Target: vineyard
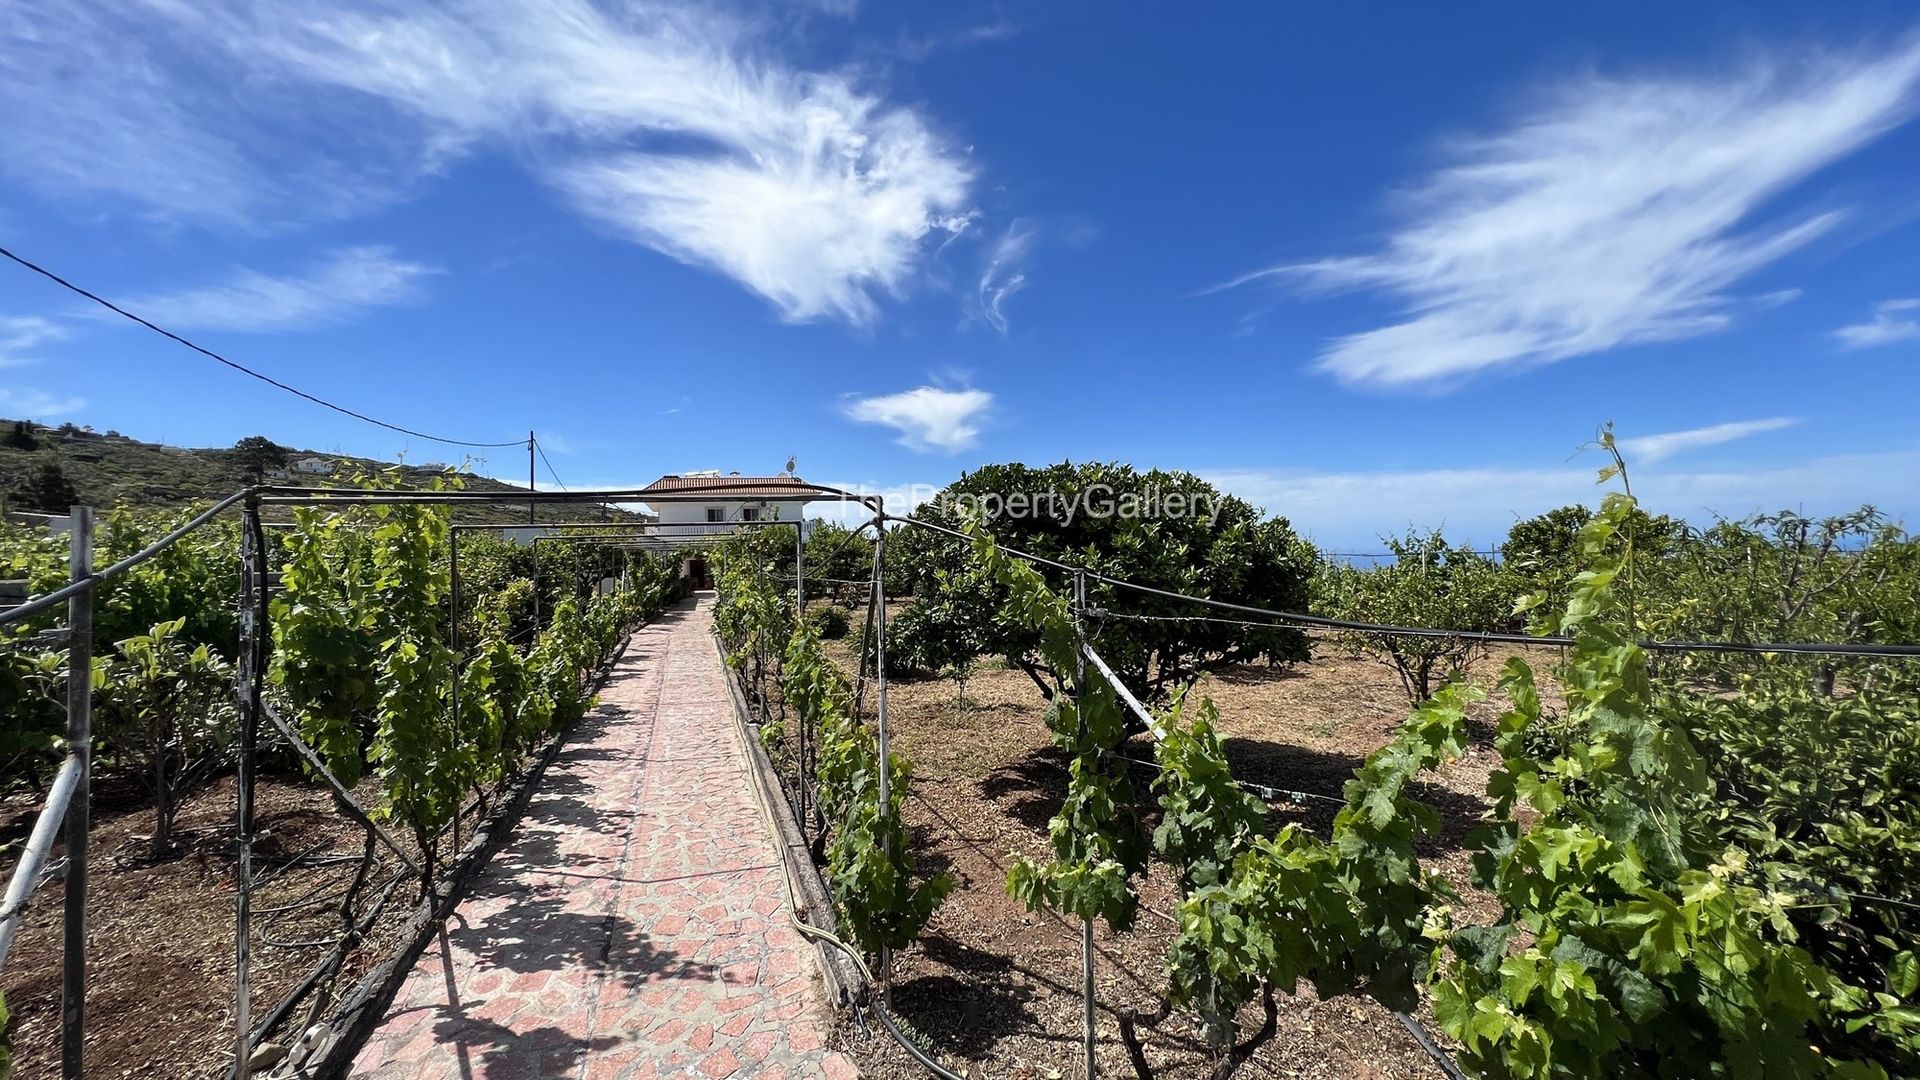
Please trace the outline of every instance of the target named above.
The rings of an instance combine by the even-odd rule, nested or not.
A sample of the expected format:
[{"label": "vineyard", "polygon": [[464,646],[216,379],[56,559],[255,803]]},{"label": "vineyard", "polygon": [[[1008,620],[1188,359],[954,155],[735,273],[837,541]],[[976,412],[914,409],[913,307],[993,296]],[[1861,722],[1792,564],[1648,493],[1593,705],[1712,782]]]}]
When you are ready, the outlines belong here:
[{"label": "vineyard", "polygon": [[[118,510],[101,522],[89,555],[127,568],[103,573],[88,599],[89,649],[56,647],[51,611],[6,625],[4,756],[0,774],[14,808],[48,802],[9,895],[5,939],[11,1054],[26,1075],[53,1073],[77,1027],[62,1013],[63,979],[76,978],[60,905],[27,907],[37,858],[45,860],[60,799],[70,799],[66,860],[44,868],[74,884],[75,834],[96,810],[87,911],[95,935],[120,947],[91,972],[85,1034],[88,1068],[157,1076],[223,1075],[237,1055],[263,1071],[299,1049],[320,1062],[353,1046],[314,1038],[320,1030],[349,1035],[395,957],[419,948],[419,929],[452,902],[460,876],[479,864],[553,745],[592,705],[594,685],[630,631],[680,598],[679,564],[669,550],[612,544],[593,527],[533,549],[498,538],[495,527],[452,524],[462,481],[449,476],[428,492],[397,492],[392,474],[363,474],[357,492],[281,495],[292,521],[270,527],[249,497],[238,518],[151,517]],[[83,568],[69,568],[65,540],[11,527],[0,538],[6,574],[52,597]],[[72,666],[91,667],[90,739],[71,739]],[[22,840],[31,817],[9,809],[9,835]],[[94,791],[75,790],[75,772],[94,773]],[[91,769],[75,768],[77,744],[91,754]],[[165,1001],[163,1024],[148,1001]]]},{"label": "vineyard", "polygon": [[[1498,560],[1421,535],[1393,544],[1393,563],[1367,570],[1320,557],[1277,522],[1227,519],[1212,535],[1076,535],[1072,522],[1015,523],[1000,536],[933,510],[893,519],[864,588],[829,536],[808,547],[817,595],[856,602],[795,615],[784,588],[792,554],[746,537],[723,557],[720,624],[768,750],[834,897],[840,932],[875,960],[875,1012],[901,1045],[867,1059],[874,1072],[1213,1074],[1280,1064],[1302,1075],[1655,1076],[1905,1076],[1920,1073],[1913,793],[1920,763],[1914,636],[1920,545],[1870,511],[1822,522],[1776,515],[1696,531],[1640,511],[1617,459],[1599,512],[1567,510],[1516,526]],[[1298,667],[1316,649],[1392,674],[1404,713],[1349,772],[1271,768],[1208,695]],[[1346,1043],[1346,1059],[1309,1044],[1320,1025],[1372,1016],[1382,1032]],[[917,688],[912,714],[888,716],[889,683]],[[1047,747],[1005,729],[1016,719],[1044,723]],[[1264,609],[1250,598],[1289,593],[1310,603]],[[1087,466],[1078,482],[1137,482]],[[1018,486],[1034,477],[998,475],[961,482]],[[1010,701],[1023,678],[1040,707]],[[913,741],[890,748],[889,719]],[[1066,465],[1043,482],[1075,483]]]},{"label": "vineyard", "polygon": [[[681,557],[704,557],[717,577],[714,624],[779,805],[810,857],[829,910],[796,903],[798,929],[853,972],[851,1046],[872,1075],[1210,1075],[1894,1077],[1920,1075],[1920,967],[1912,919],[1920,901],[1920,543],[1871,511],[1824,521],[1779,515],[1694,529],[1641,511],[1616,456],[1599,511],[1570,508],[1517,524],[1496,556],[1415,533],[1370,568],[1320,553],[1289,526],[1188,476],[1101,465],[981,469],[953,491],[1151,491],[1221,500],[1210,517],[983,520],[949,499],[851,528],[775,521],[696,541],[579,524],[521,547],[451,515],[486,492],[397,490],[376,474],[346,492],[264,487],[167,520],[118,511],[68,542],[9,528],[0,555],[36,598],[6,614],[4,769],[21,860],[0,918],[12,1054],[35,1072],[74,1060],[83,1029],[91,1066],[207,1076],[291,1068],[338,1076],[430,928],[445,922],[467,873],[486,860],[629,633],[682,597]],[[72,1010],[88,922],[96,939],[91,1016]],[[26,903],[35,885],[59,875],[83,911]],[[167,1024],[142,1009],[142,985],[169,996]]]}]

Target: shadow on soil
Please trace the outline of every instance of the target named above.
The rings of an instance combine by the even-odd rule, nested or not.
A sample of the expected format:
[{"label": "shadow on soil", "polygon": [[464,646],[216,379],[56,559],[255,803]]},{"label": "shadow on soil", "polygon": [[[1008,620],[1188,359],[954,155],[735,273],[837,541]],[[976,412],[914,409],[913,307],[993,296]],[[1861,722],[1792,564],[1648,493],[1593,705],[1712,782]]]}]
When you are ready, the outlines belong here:
[{"label": "shadow on soil", "polygon": [[949,974],[924,975],[899,984],[894,989],[894,1004],[945,1051],[969,1060],[985,1056],[1000,1040],[1016,1032],[1045,1034],[1030,1004],[1037,996],[1033,980],[1008,958],[939,937],[927,937],[918,946],[929,959],[968,976],[964,978]]},{"label": "shadow on soil", "polygon": [[1044,834],[1050,820],[1058,810],[1067,790],[1067,755],[1057,747],[1045,746],[995,769],[979,782],[980,793],[989,801],[998,805],[1010,816],[1035,832]]},{"label": "shadow on soil", "polygon": [[[1244,782],[1344,800],[1344,787],[1365,760],[1352,754],[1312,750],[1276,741],[1231,737],[1225,740],[1226,754],[1234,775]],[[1043,835],[1066,794],[1066,754],[1049,745],[999,767],[978,783],[980,794],[1028,829]],[[1439,835],[1422,839],[1417,851],[1426,857],[1457,850],[1488,808],[1485,800],[1434,784],[1417,782],[1409,786],[1409,794],[1439,811],[1444,825]],[[1145,823],[1157,824],[1158,812],[1152,788],[1157,772],[1149,763],[1154,755],[1150,742],[1137,737],[1120,751],[1137,762],[1128,768]],[[1326,836],[1340,807],[1318,798],[1297,801],[1277,800],[1274,809],[1279,822],[1297,821]]]},{"label": "shadow on soil", "polygon": [[[1260,785],[1344,799],[1344,788],[1365,759],[1345,753],[1313,751],[1283,743],[1234,737],[1226,740],[1226,753],[1235,777]],[[1459,849],[1489,807],[1485,800],[1434,784],[1416,781],[1408,786],[1408,795],[1436,809],[1443,823],[1438,835],[1422,838],[1416,845],[1417,854],[1427,858]],[[1277,804],[1275,810],[1283,821],[1301,821],[1323,836],[1328,834],[1340,806],[1317,799]]]}]

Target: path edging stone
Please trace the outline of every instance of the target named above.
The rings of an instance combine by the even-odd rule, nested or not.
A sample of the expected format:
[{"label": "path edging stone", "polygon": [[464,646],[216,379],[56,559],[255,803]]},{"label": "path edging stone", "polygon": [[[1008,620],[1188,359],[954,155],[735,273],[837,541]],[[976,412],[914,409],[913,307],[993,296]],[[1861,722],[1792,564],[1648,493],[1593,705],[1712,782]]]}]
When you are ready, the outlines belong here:
[{"label": "path edging stone", "polygon": [[[758,724],[752,719],[736,669],[726,661],[725,646],[716,632],[711,638],[726,680],[735,721],[732,732],[752,775],[754,799],[775,835],[790,893],[801,906],[794,917],[837,936],[838,930],[832,902],[818,867],[814,865],[808,844],[795,822],[790,803],[771,761],[755,734]],[[809,937],[830,1000],[836,1009],[844,1009],[856,1000],[862,981],[850,963],[836,948]]]}]

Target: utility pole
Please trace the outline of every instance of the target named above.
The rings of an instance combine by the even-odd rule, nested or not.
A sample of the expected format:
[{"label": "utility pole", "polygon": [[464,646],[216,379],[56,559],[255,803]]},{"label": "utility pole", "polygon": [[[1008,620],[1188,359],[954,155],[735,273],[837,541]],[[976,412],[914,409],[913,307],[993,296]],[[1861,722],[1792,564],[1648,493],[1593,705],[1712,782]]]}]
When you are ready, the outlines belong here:
[{"label": "utility pole", "polygon": [[[530,428],[528,442],[529,468],[529,488],[530,494],[536,490],[535,458],[536,446],[535,433]],[[530,499],[528,510],[528,525],[534,524],[536,519],[535,510],[536,503]]]}]

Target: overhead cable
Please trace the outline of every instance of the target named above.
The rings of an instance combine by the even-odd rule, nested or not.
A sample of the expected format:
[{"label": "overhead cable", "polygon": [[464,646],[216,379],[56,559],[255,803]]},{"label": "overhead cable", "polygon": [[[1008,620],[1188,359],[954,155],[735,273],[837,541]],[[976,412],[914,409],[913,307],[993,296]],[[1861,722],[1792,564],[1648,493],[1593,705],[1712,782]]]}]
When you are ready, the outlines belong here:
[{"label": "overhead cable", "polygon": [[413,437],[444,444],[482,448],[493,448],[524,445],[528,440],[520,439],[498,442],[470,441],[439,436],[409,428],[373,417],[299,389],[237,362],[187,339],[121,307],[0,245],[0,255],[109,310],[148,329],[237,371],[315,404],[370,424]]}]

